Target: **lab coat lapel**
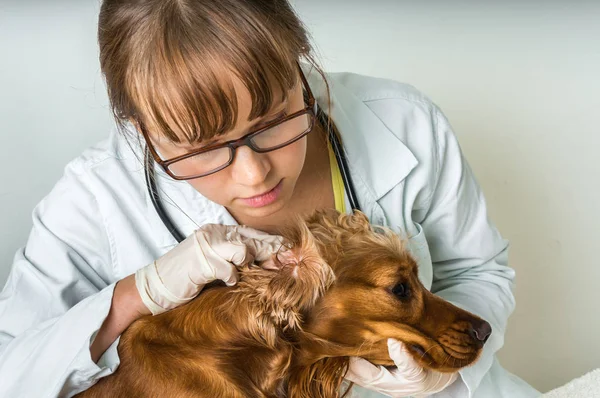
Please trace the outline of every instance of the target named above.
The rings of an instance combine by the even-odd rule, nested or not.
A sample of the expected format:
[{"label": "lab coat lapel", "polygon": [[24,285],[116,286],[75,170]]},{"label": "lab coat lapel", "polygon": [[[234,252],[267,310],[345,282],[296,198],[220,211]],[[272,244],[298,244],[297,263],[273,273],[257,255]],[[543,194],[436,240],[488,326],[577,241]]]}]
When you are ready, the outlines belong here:
[{"label": "lab coat lapel", "polygon": [[350,171],[361,208],[372,222],[382,225],[387,224],[383,211],[377,201],[398,184],[402,182],[418,162],[412,152],[394,135],[374,112],[344,84],[344,78],[352,75],[346,74],[332,74],[328,75],[331,99],[331,109],[329,109],[326,88],[321,77],[316,70],[307,65],[302,65],[312,90],[321,109],[331,117],[341,136]]}]

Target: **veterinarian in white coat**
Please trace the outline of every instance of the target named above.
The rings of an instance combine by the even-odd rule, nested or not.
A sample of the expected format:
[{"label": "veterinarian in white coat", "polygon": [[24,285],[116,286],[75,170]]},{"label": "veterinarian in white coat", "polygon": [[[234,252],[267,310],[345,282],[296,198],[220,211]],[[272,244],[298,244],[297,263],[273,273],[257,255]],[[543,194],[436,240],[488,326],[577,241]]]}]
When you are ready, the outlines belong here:
[{"label": "veterinarian in white coat", "polygon": [[[55,188],[34,210],[32,231],[25,247],[17,253],[6,285],[0,295],[0,397],[71,397],[118,369],[118,336],[141,315],[161,313],[192,300],[206,283],[219,279],[232,286],[237,279],[235,266],[251,255],[257,258],[270,254],[280,245],[279,238],[256,230],[274,232],[293,216],[324,208],[350,209],[343,187],[335,145],[327,146],[326,123],[315,123],[315,100],[338,128],[359,206],[373,223],[388,226],[407,238],[419,264],[419,278],[429,290],[487,320],[493,329],[478,363],[451,375],[420,368],[402,349],[402,343],[389,341],[389,355],[398,366],[393,372],[352,357],[347,378],[362,386],[355,395],[367,397],[383,394],[398,396],[433,394],[455,397],[534,397],[538,392],[500,367],[493,354],[501,347],[508,317],[515,305],[511,290],[514,274],[507,264],[507,244],[488,220],[483,197],[463,157],[449,124],[437,107],[413,88],[395,82],[349,74],[331,74],[331,108],[321,76],[306,65],[301,72],[296,61],[304,60],[315,65],[308,34],[287,0],[202,0],[186,1],[102,0],[98,22],[99,59],[112,110],[121,128],[69,164]],[[146,145],[151,152],[158,193],[171,220],[182,236],[173,237],[156,211],[148,193],[143,165]]]},{"label": "veterinarian in white coat", "polygon": [[[457,381],[436,397],[535,397],[539,393],[500,366],[494,354],[502,347],[508,317],[516,305],[511,290],[515,273],[507,265],[507,243],[488,219],[483,196],[464,158],[448,121],[436,106],[412,87],[391,81],[352,74],[329,74],[333,107],[328,110],[321,76],[306,69],[309,81],[320,106],[330,115],[339,130],[361,207],[373,223],[387,226],[410,238],[410,248],[418,258],[420,279],[427,288],[453,303],[484,318],[492,325],[493,331],[480,360],[473,366],[462,370]],[[141,149],[128,144],[122,134],[113,132],[108,139],[90,149],[67,166],[64,176],[33,213],[34,226],[26,246],[16,254],[8,281],[0,297],[0,397],[37,397],[70,396],[115,371],[119,363],[116,340],[96,364],[90,358],[90,344],[109,310],[115,282],[153,261],[175,246],[176,242],[161,222],[148,198],[141,163]],[[178,205],[166,207],[170,217],[187,236],[204,223],[237,224],[226,209],[208,200],[185,181],[175,181],[156,168],[161,196]],[[360,396],[381,396],[374,392],[359,388]]]}]

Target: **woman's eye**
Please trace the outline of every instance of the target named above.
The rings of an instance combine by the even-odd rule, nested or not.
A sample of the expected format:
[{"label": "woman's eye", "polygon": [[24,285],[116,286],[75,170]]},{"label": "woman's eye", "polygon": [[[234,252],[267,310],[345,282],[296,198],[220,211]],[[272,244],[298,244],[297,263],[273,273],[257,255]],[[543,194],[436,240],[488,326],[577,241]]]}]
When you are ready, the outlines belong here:
[{"label": "woman's eye", "polygon": [[392,288],[392,293],[396,296],[400,298],[404,298],[408,297],[409,293],[409,289],[407,284],[405,283],[399,283]]}]

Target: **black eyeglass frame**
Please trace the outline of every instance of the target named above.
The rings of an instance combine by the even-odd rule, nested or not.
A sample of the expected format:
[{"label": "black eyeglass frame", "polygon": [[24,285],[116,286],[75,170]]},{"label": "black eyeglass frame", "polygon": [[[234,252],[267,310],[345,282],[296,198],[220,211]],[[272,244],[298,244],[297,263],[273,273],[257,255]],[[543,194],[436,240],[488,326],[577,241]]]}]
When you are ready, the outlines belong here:
[{"label": "black eyeglass frame", "polygon": [[[156,163],[160,165],[169,176],[176,180],[189,180],[204,177],[215,173],[229,166],[233,163],[235,156],[235,150],[239,147],[244,146],[248,146],[254,151],[258,153],[264,153],[280,149],[293,143],[301,139],[312,131],[316,122],[317,108],[317,104],[306,78],[299,64],[297,64],[303,86],[306,91],[305,108],[279,119],[275,120],[255,131],[249,133],[238,139],[210,146],[197,150],[166,160],[161,159],[158,153],[152,144],[149,135],[141,122],[138,122],[140,129],[149,150]],[[175,174],[170,170],[169,166],[175,163],[200,154],[220,148],[230,148],[230,158],[228,162],[222,166],[208,172],[190,176],[179,176]],[[282,124],[306,113],[309,117],[309,126],[307,130],[297,136],[286,142],[271,148],[263,149],[256,147],[252,141],[255,136],[278,125]]]}]

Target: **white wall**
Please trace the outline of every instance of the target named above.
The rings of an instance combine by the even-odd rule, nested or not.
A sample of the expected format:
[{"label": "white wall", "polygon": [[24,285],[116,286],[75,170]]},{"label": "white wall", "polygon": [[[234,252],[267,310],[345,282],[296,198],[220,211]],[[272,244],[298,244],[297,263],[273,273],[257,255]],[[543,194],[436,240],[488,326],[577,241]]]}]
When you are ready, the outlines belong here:
[{"label": "white wall", "polygon": [[[594,253],[600,225],[600,165],[600,123],[596,120],[600,107],[600,1],[521,1],[487,2],[470,1],[296,0],[295,5],[313,34],[328,70],[345,70],[396,79],[413,84],[440,105],[450,119],[488,199],[491,215],[503,234],[512,241],[511,264],[517,271],[517,309],[510,322],[505,347],[499,355],[503,364],[544,392],[600,365],[600,323],[598,314],[600,267]],[[60,176],[64,163],[104,135],[112,125],[98,65],[95,38],[97,1],[32,1],[2,0],[0,7],[0,174],[0,283],[5,280],[15,249],[24,243],[30,226],[30,211]]]},{"label": "white wall", "polygon": [[31,224],[31,210],[52,187],[61,175],[64,165],[88,146],[104,137],[113,124],[104,85],[99,73],[98,50],[96,42],[96,28],[99,5],[96,1],[82,1],[0,0],[0,285],[4,285],[15,251],[25,243]]}]

